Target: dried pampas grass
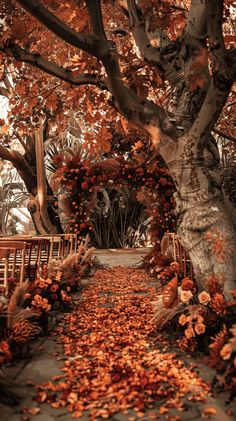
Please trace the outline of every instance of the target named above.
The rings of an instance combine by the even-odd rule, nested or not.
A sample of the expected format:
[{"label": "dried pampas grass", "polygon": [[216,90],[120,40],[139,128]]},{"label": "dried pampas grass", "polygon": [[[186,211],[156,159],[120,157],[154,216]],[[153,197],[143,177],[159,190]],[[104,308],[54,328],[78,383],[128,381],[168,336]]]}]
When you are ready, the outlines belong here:
[{"label": "dried pampas grass", "polygon": [[9,301],[7,312],[7,326],[10,330],[14,325],[15,323],[29,318],[35,316],[35,312],[34,314],[31,309],[25,309],[22,307],[24,303],[26,294],[28,289],[28,281],[25,282],[19,285],[17,285]]}]

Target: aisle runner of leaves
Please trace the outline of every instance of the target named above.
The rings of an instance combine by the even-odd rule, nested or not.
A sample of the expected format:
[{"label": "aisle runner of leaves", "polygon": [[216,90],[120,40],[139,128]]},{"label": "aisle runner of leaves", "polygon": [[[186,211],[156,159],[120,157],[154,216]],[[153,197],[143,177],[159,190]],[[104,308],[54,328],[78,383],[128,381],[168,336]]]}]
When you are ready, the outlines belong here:
[{"label": "aisle runner of leaves", "polygon": [[[94,279],[83,293],[83,300],[78,301],[72,313],[66,315],[58,331],[60,335],[59,342],[63,342],[64,348],[65,361],[62,376],[58,376],[51,381],[37,386],[37,402],[47,402],[54,408],[66,408],[76,418],[82,416],[89,409],[89,419],[94,420],[100,417],[109,419],[118,412],[125,412],[128,420],[161,418],[172,421],[181,419],[181,412],[186,410],[186,401],[205,401],[204,392],[209,393],[209,387],[197,374],[190,365],[187,369],[182,361],[178,360],[174,353],[158,349],[156,343],[157,335],[155,331],[155,325],[152,321],[152,308],[151,301],[155,295],[155,288],[144,270],[117,267],[110,269],[102,269],[95,272]],[[172,408],[177,409],[179,415],[171,415]]]}]

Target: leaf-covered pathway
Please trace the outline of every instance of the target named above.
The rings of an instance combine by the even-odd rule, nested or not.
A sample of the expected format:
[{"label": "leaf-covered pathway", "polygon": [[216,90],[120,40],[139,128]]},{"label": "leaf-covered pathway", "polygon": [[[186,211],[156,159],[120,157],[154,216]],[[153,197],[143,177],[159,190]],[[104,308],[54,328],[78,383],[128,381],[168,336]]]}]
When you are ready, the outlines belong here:
[{"label": "leaf-covered pathway", "polygon": [[[168,346],[158,348],[155,326],[152,321],[152,308],[151,301],[155,294],[155,288],[144,270],[118,267],[110,269],[99,270],[94,274],[94,279],[82,294],[82,300],[78,301],[72,313],[66,315],[58,329],[60,335],[59,342],[64,343],[64,354],[66,358],[63,370],[63,377],[43,384],[38,387],[37,400],[50,403],[54,408],[65,407],[75,417],[85,416],[94,420],[98,418],[119,419],[123,411],[123,418],[132,421],[136,419],[165,419],[171,421],[201,417],[202,407],[195,403],[204,402],[209,389],[208,385],[201,379],[191,365],[187,367],[172,352],[168,352]],[[205,407],[205,415],[215,412],[215,408]],[[195,408],[193,412],[193,402]]]},{"label": "leaf-covered pathway", "polygon": [[199,420],[202,416],[223,421],[232,419],[210,394],[210,388],[198,374],[191,362],[187,363],[168,349],[168,342],[159,337],[152,321],[152,308],[151,301],[156,297],[156,289],[153,281],[144,270],[124,267],[112,267],[114,268],[97,270],[92,279],[77,298],[72,312],[64,314],[54,333],[45,343],[32,362],[27,363],[18,380],[36,386],[28,389],[35,398],[28,397],[23,414],[11,416],[11,421],[19,420],[28,421],[35,414],[35,421],[52,421],[57,420],[68,421],[78,417],[82,421],[103,419],[126,421],[159,419],[168,421],[183,420]]}]

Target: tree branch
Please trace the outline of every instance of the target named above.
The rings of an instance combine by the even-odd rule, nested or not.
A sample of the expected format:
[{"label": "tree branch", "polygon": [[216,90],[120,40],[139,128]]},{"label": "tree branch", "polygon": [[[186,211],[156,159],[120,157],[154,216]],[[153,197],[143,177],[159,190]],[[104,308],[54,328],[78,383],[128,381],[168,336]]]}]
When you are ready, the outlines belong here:
[{"label": "tree branch", "polygon": [[187,21],[186,26],[184,31],[186,36],[200,40],[205,40],[207,32],[206,31],[206,11],[205,0],[192,0],[189,12]]},{"label": "tree branch", "polygon": [[[141,101],[138,96],[127,87],[122,80],[118,59],[118,55],[113,42],[107,40],[103,26],[100,4],[100,0],[96,0],[93,4],[92,0],[87,0],[92,26],[99,36],[95,34],[84,36],[71,29],[59,19],[51,13],[37,0],[17,0],[21,5],[54,33],[67,42],[90,53],[101,60],[107,73],[109,80],[109,89],[114,97],[113,103],[117,110],[133,123],[146,130],[153,137],[160,139],[160,130],[167,134],[177,135],[174,126],[166,117],[166,114],[162,108],[156,105],[151,101]],[[71,71],[68,71],[45,60],[40,56],[28,52],[15,45],[10,48],[15,52],[16,58],[29,63],[45,71],[71,83],[77,85],[94,82],[92,74],[88,76],[84,75],[74,76]],[[94,22],[97,17],[99,22]],[[94,3],[96,7],[92,11]]]},{"label": "tree branch", "polygon": [[156,48],[152,46],[147,35],[144,22],[143,20],[139,18],[139,12],[135,0],[128,0],[127,2],[132,32],[136,43],[143,58],[149,62],[159,67],[163,70],[162,61],[160,53],[160,48]]},{"label": "tree branch", "polygon": [[5,97],[8,98],[9,98],[10,94],[6,88],[2,86],[0,86],[0,95]]},{"label": "tree branch", "polygon": [[[175,61],[175,57],[178,51],[176,43],[170,40],[167,35],[163,32],[159,31],[160,46],[157,48],[152,46],[149,39],[145,26],[144,16],[141,17],[141,11],[139,11],[135,0],[128,0],[127,2],[128,8],[131,24],[132,33],[136,43],[143,58],[148,62],[152,64],[156,67],[163,73],[170,84],[174,89],[177,84],[181,83],[183,79],[183,74],[181,70],[176,70],[177,68]],[[158,32],[158,27],[155,31]]]},{"label": "tree branch", "polygon": [[35,194],[37,187],[37,179],[31,168],[28,164],[24,158],[22,154],[17,151],[8,149],[0,145],[0,158],[12,162],[13,166],[14,166],[25,183],[27,190],[31,193]]},{"label": "tree branch", "polygon": [[9,93],[11,92],[12,86],[11,82],[10,81],[8,71],[5,65],[4,70],[4,76],[3,81],[6,88]]},{"label": "tree branch", "polygon": [[211,78],[210,84],[205,98],[200,110],[190,130],[189,131],[189,135],[191,135],[195,138],[197,142],[204,138],[204,134],[209,132],[214,129],[214,126],[219,117],[227,99],[230,91],[230,86],[228,90],[222,91],[216,88],[213,78]]},{"label": "tree branch", "polygon": [[14,135],[18,140],[21,144],[25,151],[27,151],[27,147],[25,143],[17,133],[14,129],[13,133]]},{"label": "tree branch", "polygon": [[101,40],[105,40],[106,42],[106,37],[104,29],[102,16],[100,0],[86,0],[86,3],[89,11],[91,26],[92,24],[92,30],[94,35],[98,36]]},{"label": "tree branch", "polygon": [[227,134],[217,129],[213,129],[213,132],[224,138],[228,140],[236,143],[236,138],[234,138],[234,137]]},{"label": "tree branch", "polygon": [[223,16],[224,0],[217,0],[215,3],[210,0],[205,0],[206,4],[207,22],[207,30],[209,39],[210,49],[212,53],[213,59],[213,72],[214,76],[215,84],[222,89],[225,83],[226,88],[228,87],[227,85],[232,83],[236,78],[236,68],[235,51],[228,51],[225,47],[223,33],[222,29],[223,21]]},{"label": "tree branch", "polygon": [[85,35],[74,30],[49,11],[42,4],[39,0],[17,0],[18,3],[27,11],[46,27],[60,38],[77,48],[80,48],[94,56],[98,58],[104,53],[104,47],[101,43],[99,39],[93,35],[89,34]]},{"label": "tree branch", "polygon": [[15,59],[19,60],[32,65],[49,74],[76,86],[87,84],[91,84],[96,86],[103,90],[107,89],[104,82],[96,75],[83,74],[79,74],[75,75],[73,71],[64,68],[59,66],[52,62],[48,61],[36,53],[32,53],[27,50],[22,48],[15,44],[9,44],[5,49],[6,52],[13,55]]}]

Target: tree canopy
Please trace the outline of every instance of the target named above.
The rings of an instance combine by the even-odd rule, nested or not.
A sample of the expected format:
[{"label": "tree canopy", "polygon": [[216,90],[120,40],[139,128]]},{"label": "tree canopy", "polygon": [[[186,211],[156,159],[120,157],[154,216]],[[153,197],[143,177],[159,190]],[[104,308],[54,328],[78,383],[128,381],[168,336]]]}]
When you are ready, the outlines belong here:
[{"label": "tree canopy", "polygon": [[[178,127],[183,125],[182,118],[189,111],[187,101],[182,104],[183,111],[178,110],[178,118],[175,114],[176,105],[183,95],[195,97],[195,102],[200,102],[209,81],[209,60],[211,60],[211,68],[216,70],[221,60],[227,61],[229,70],[233,79],[233,29],[230,14],[230,2],[225,2],[224,11],[224,38],[217,40],[221,31],[212,32],[206,43],[206,16],[209,29],[214,26],[214,19],[220,18],[217,26],[221,27],[223,2],[217,2],[220,6],[211,10],[211,2],[194,2],[189,13],[190,1],[136,1],[103,1],[100,8],[100,2],[69,1],[65,2],[53,0],[41,2],[29,1],[17,2],[3,1],[1,8],[2,29],[1,52],[1,73],[5,83],[9,77],[13,85],[2,86],[1,93],[9,97],[10,106],[9,119],[6,125],[2,120],[2,133],[7,135],[9,122],[21,135],[29,132],[39,121],[39,117],[47,115],[51,121],[56,121],[58,130],[62,128],[71,109],[78,109],[86,116],[87,122],[97,128],[99,142],[110,140],[109,129],[110,121],[115,121],[119,126],[123,123],[116,111],[117,110],[131,121],[150,132],[153,125],[162,126],[164,133],[179,136]],[[233,137],[232,126],[229,122],[233,117],[230,97],[218,128]],[[212,48],[216,41],[220,46],[224,42],[224,55],[220,58],[216,53],[219,48]],[[190,110],[194,117],[199,108],[192,104]],[[153,116],[158,111],[158,123]],[[30,13],[25,12],[18,4],[20,4]],[[175,118],[175,125],[172,120],[173,114]],[[145,107],[141,104],[146,101]]]},{"label": "tree canopy", "polygon": [[[236,67],[232,20],[233,6],[230,1],[194,0],[190,1],[168,0],[103,0],[69,1],[49,0],[20,0],[15,3],[3,1],[1,7],[3,33],[1,44],[2,77],[5,85],[1,91],[9,97],[10,110],[8,123],[2,127],[2,133],[7,132],[9,122],[20,138],[29,134],[39,123],[40,117],[47,117],[50,130],[59,131],[64,128],[71,108],[84,114],[85,127],[93,127],[93,133],[85,131],[85,141],[99,144],[106,148],[111,137],[111,129],[128,133],[141,129],[136,141],[146,142],[148,137],[154,149],[162,156],[170,170],[176,189],[176,211],[178,218],[178,233],[182,243],[190,253],[200,286],[212,273],[219,277],[225,276],[225,293],[229,295],[229,289],[236,281],[234,254],[236,247],[235,229],[231,217],[232,211],[224,196],[219,178],[219,153],[212,132],[225,131],[228,137],[234,139],[232,129]],[[221,261],[215,250],[223,249],[225,258]],[[8,87],[11,80],[13,88]]]}]

